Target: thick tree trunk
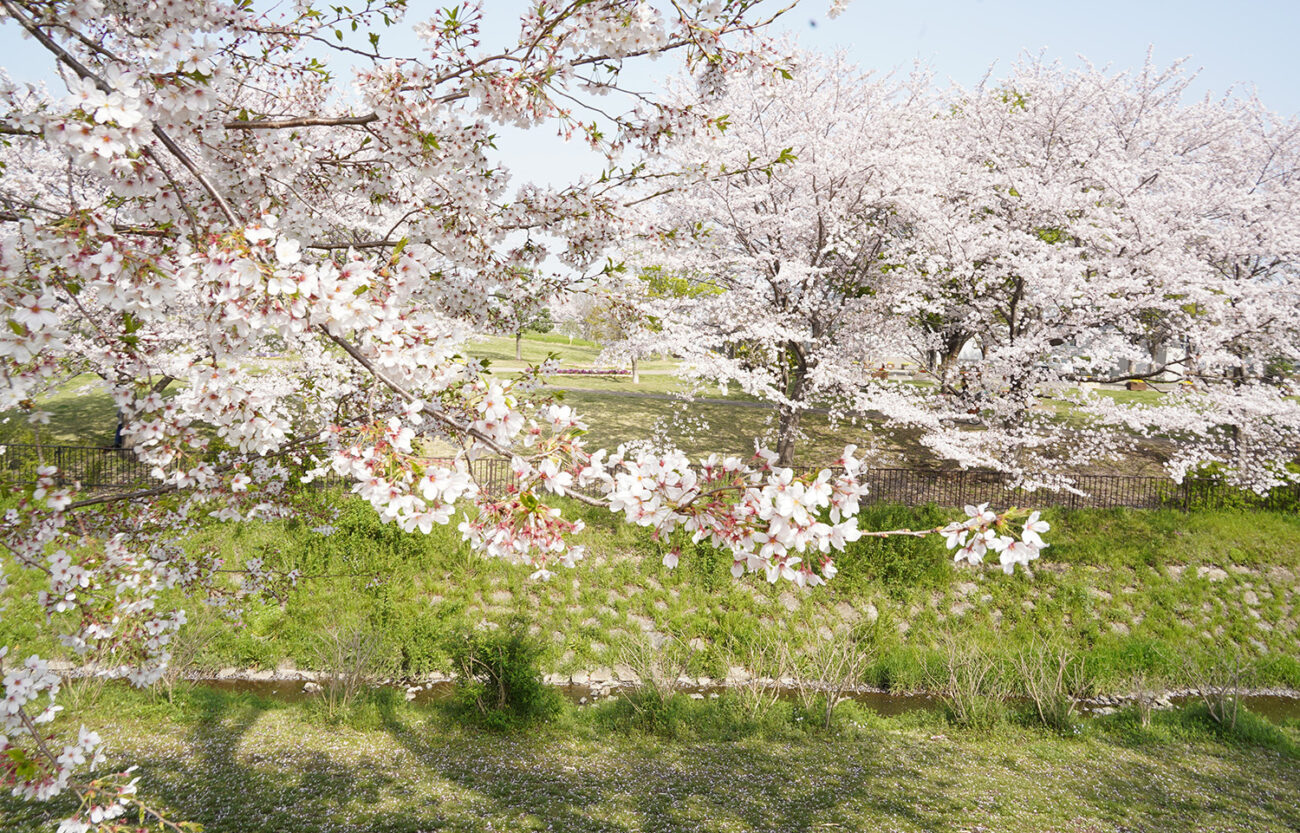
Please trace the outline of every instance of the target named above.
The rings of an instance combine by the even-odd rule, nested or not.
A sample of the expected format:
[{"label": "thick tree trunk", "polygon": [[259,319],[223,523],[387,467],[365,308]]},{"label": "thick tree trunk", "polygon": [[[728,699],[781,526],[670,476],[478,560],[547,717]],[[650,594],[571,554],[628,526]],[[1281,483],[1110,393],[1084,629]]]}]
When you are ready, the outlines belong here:
[{"label": "thick tree trunk", "polygon": [[778,444],[777,442],[778,465],[789,466],[793,464],[795,445],[797,440],[802,410],[782,406],[779,413]]},{"label": "thick tree trunk", "polygon": [[522,331],[515,334],[515,345],[516,361],[522,361],[522,351],[521,347],[522,337]]},{"label": "thick tree trunk", "polygon": [[941,393],[952,394],[956,393],[959,376],[958,370],[961,351],[969,340],[969,336],[964,333],[950,334],[944,342],[942,351],[937,351],[939,360],[933,372],[938,380]]}]

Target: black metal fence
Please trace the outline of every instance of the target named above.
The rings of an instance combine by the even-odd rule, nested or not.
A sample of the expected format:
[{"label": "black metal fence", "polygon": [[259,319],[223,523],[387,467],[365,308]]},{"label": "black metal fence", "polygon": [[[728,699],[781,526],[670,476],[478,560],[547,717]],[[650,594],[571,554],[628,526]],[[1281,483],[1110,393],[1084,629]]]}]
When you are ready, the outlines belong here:
[{"label": "black metal fence", "polygon": [[79,446],[41,446],[18,444],[0,445],[0,477],[6,484],[15,485],[34,483],[38,477],[38,467],[53,466],[57,471],[56,481],[60,484],[79,482],[85,489],[97,489],[144,485],[154,482],[147,466],[139,461],[134,453],[127,449],[107,447]]},{"label": "black metal fence", "polygon": [[[979,471],[878,468],[865,471],[863,478],[870,487],[867,503],[897,503],[912,506],[930,504],[949,507],[988,503],[996,507],[1014,505],[1039,508],[1052,507],[1060,508],[1215,509],[1233,508],[1273,510],[1288,510],[1300,507],[1300,485],[1278,487],[1263,496],[1215,479],[1187,478],[1181,484],[1161,477],[1106,475],[1077,475],[1070,490],[1008,488],[1006,477],[996,472]],[[799,472],[805,474],[816,471],[810,467]]]},{"label": "black metal fence", "polygon": [[[1005,476],[995,472],[890,468],[874,468],[862,474],[870,488],[865,502],[954,507],[985,502],[1001,508],[1010,505],[1069,508],[1173,508],[1177,509],[1228,508],[1278,510],[1300,510],[1300,485],[1277,487],[1265,496],[1245,491],[1215,479],[1190,478],[1178,485],[1165,478],[1109,475],[1078,475],[1071,490],[1029,490],[1008,488]],[[0,448],[0,482],[13,486],[34,483],[39,465],[55,466],[59,483],[79,482],[82,488],[92,490],[146,486],[157,481],[129,449],[74,446],[37,446],[10,444]],[[470,462],[471,472],[485,493],[503,495],[514,478],[508,458],[492,457]],[[344,485],[341,479],[333,475],[316,480],[316,485]],[[796,467],[797,474],[815,474],[820,467]]]}]

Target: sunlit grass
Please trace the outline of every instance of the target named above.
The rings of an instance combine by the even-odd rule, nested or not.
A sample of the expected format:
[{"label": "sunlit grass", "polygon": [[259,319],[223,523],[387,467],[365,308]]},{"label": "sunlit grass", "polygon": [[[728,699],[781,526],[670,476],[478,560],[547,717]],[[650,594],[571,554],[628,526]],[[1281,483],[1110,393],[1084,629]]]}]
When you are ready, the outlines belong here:
[{"label": "sunlit grass", "polygon": [[[784,734],[727,740],[672,740],[602,728],[604,709],[570,712],[560,725],[508,736],[470,731],[434,710],[383,702],[368,706],[346,724],[323,723],[309,705],[288,706],[254,698],[196,692],[170,707],[141,696],[114,696],[86,716],[104,735],[114,765],[137,765],[142,797],[212,833],[305,833],[319,831],[609,831],[875,831],[1107,831],[1122,830],[1291,831],[1300,826],[1300,788],[1293,748],[1300,726],[1274,730],[1275,742],[1267,745],[1245,733],[1223,737],[1193,714],[1161,714],[1149,728],[1139,728],[1128,714],[1091,722],[1073,738],[1011,725],[976,733],[953,728],[934,712],[891,720],[856,711],[830,735],[813,735],[792,725]],[[0,827],[13,833],[43,832],[66,806],[25,803],[0,797]],[[717,706],[698,709],[707,723]]]}]

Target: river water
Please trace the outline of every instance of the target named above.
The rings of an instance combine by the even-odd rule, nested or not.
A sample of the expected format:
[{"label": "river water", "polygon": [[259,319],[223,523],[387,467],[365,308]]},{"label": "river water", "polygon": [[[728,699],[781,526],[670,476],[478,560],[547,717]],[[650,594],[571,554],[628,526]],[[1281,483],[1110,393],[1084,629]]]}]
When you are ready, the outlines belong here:
[{"label": "river water", "polygon": [[[199,681],[200,685],[223,692],[248,694],[291,702],[302,701],[312,697],[301,680],[268,680],[222,679]],[[872,690],[858,690],[846,693],[846,697],[883,716],[896,716],[913,711],[939,708],[939,700],[930,694],[901,694]],[[1250,693],[1240,696],[1240,704],[1246,709],[1275,723],[1291,720],[1300,720],[1300,697],[1271,694]],[[631,689],[582,685],[555,686],[572,702],[581,704],[590,703]],[[427,704],[447,700],[452,696],[454,684],[450,682],[436,682],[412,691],[407,697],[417,704]],[[698,699],[719,696],[730,689],[722,686],[684,687],[680,691]],[[1089,716],[1108,706],[1104,702],[1080,701],[1079,714]],[[1176,708],[1200,702],[1197,696],[1181,694],[1171,696],[1169,700]],[[780,696],[789,699],[797,696],[797,689],[789,687],[781,689]],[[393,686],[398,691],[407,691],[404,687]]]}]

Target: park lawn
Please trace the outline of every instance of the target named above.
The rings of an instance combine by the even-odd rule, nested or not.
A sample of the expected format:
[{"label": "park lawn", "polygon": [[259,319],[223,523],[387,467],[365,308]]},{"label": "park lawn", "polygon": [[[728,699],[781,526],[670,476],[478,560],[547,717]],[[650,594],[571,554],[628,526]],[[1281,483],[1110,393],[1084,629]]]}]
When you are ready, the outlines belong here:
[{"label": "park lawn", "polygon": [[[678,362],[668,359],[643,362],[640,383],[632,384],[630,377],[556,376],[549,381],[592,427],[587,439],[592,448],[613,448],[621,443],[655,437],[666,439],[696,457],[715,453],[752,455],[756,439],[771,447],[775,442],[775,411],[733,385],[725,392],[707,383],[695,389],[696,398],[739,403],[733,407],[713,400],[686,404],[668,396],[690,390],[691,384],[673,374]],[[847,443],[877,452],[872,464],[879,466],[931,467],[943,463],[917,441],[920,432],[910,429],[881,429],[858,418],[831,423],[826,413],[806,413],[802,425],[806,438],[796,446],[796,464],[819,465],[838,457]],[[56,445],[111,446],[116,426],[116,407],[96,376],[85,374],[70,379],[38,404],[50,414],[50,424],[40,427],[42,443]],[[528,333],[523,341],[525,363],[541,362],[550,352],[558,353],[565,367],[590,367],[602,348],[594,343],[555,334]],[[514,338],[483,335],[468,346],[468,354],[492,360],[491,371],[510,378],[524,366],[514,361]],[[1142,453],[1119,460],[1098,462],[1091,469],[1098,473],[1160,474],[1164,450],[1143,448]],[[23,413],[0,414],[0,443],[32,443],[35,434]],[[1158,401],[1158,392],[1100,391],[1118,401]],[[1075,419],[1067,402],[1051,401],[1047,405],[1060,419]],[[172,395],[180,388],[173,384],[164,395]],[[652,394],[645,397],[625,394]]]},{"label": "park lawn", "polygon": [[[584,416],[590,428],[585,438],[589,448],[614,448],[622,443],[664,436],[693,459],[714,454],[752,456],[758,442],[771,449],[776,445],[777,411],[733,389],[722,403],[714,390],[701,393],[699,401],[625,396],[614,390],[567,389],[563,400]],[[942,462],[917,442],[917,431],[874,426],[854,417],[833,422],[825,412],[804,413],[800,426],[804,435],[795,448],[794,465],[823,466],[840,457],[848,443],[858,446],[874,465],[921,468],[936,467]]]},{"label": "park lawn", "polygon": [[[1127,714],[1088,721],[1071,737],[1009,723],[984,731],[958,730],[933,711],[888,718],[845,708],[832,732],[813,732],[793,724],[723,739],[700,727],[688,739],[667,739],[617,725],[620,703],[607,701],[594,708],[567,707],[556,722],[511,734],[486,733],[459,724],[437,705],[418,708],[378,696],[343,723],[328,723],[310,703],[293,704],[197,689],[169,704],[141,694],[112,694],[80,716],[102,733],[114,767],[137,765],[141,795],[175,820],[198,822],[207,833],[416,833],[420,831],[553,831],[627,833],[634,831],[988,831],[1106,833],[1125,831],[1293,831],[1300,827],[1300,728],[1294,720],[1279,728],[1246,718],[1235,733],[1218,732],[1194,712],[1158,713],[1145,729]],[[0,827],[9,833],[45,832],[69,803],[29,804],[6,795],[0,799]],[[724,700],[695,706],[699,727],[735,725]]]},{"label": "park lawn", "polygon": [[[634,394],[684,394],[692,391],[692,383],[668,371],[642,372],[638,382],[634,383],[630,375],[610,376],[567,375],[562,374],[549,377],[548,387],[566,390],[593,392],[624,392]],[[740,390],[737,386],[733,385],[724,390],[715,384],[694,385],[694,396],[698,398],[756,402],[760,400]]]},{"label": "park lawn", "polygon": [[[603,346],[575,337],[570,344],[568,337],[559,335],[527,333],[520,344],[523,364],[538,364],[554,354],[563,367],[578,367],[607,366],[596,363]],[[494,368],[520,369],[521,365],[515,358],[515,340],[513,336],[499,336],[481,335],[475,337],[466,347],[466,353],[473,357],[490,360]],[[674,359],[656,358],[639,362],[639,368],[647,370],[671,370],[678,364]]]},{"label": "park lawn", "polygon": [[[38,408],[50,414],[50,423],[39,426],[41,441],[46,444],[66,445],[112,446],[117,425],[117,412],[111,396],[98,376],[87,373],[72,377],[51,395],[39,401]],[[33,427],[23,412],[11,411],[0,415],[0,443],[32,443],[35,438]]]}]

